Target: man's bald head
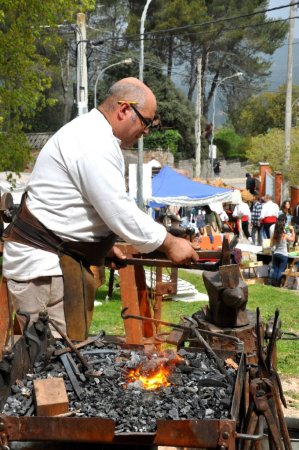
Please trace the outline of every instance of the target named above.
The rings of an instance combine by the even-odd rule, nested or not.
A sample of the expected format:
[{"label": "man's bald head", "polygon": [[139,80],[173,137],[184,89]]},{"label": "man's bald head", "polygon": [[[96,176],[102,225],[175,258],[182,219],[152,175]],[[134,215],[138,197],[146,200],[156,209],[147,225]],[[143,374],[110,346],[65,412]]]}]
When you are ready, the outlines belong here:
[{"label": "man's bald head", "polygon": [[154,101],[156,106],[156,100],[154,95],[150,88],[138,79],[133,77],[128,77],[120,80],[113,84],[110,88],[107,95],[105,101],[104,99],[103,104],[116,105],[118,101],[125,101],[136,102],[141,109],[145,105],[147,101]]},{"label": "man's bald head", "polygon": [[109,122],[113,130],[114,135],[122,141],[122,147],[131,147],[141,136],[149,133],[149,129],[146,124],[155,118],[157,105],[156,98],[151,89],[138,79],[133,77],[129,77],[120,80],[113,84],[109,90],[107,96],[99,106],[99,109],[104,115]]}]

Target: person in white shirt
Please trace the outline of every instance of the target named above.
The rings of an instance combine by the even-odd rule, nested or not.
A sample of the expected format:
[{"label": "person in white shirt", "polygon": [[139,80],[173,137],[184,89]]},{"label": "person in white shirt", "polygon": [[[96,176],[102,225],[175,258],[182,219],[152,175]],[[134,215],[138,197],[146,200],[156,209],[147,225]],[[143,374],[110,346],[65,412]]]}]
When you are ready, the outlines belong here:
[{"label": "person in white shirt", "polygon": [[[241,222],[242,231],[250,243],[252,243],[252,240],[251,235],[249,229],[249,223],[251,218],[251,214],[249,206],[246,202],[242,201],[234,207],[234,210],[232,216],[239,219]],[[240,232],[241,230],[237,230],[239,235],[241,234]]]},{"label": "person in white shirt", "polygon": [[[49,317],[63,332],[72,330],[71,338],[77,339],[76,330],[81,321],[85,321],[84,333],[78,331],[78,335],[87,334],[92,314],[94,293],[89,283],[89,265],[98,265],[106,255],[125,257],[113,244],[116,236],[133,245],[142,253],[148,253],[157,249],[165,253],[168,259],[180,264],[198,260],[198,255],[187,240],[169,235],[164,227],[138,208],[135,202],[127,195],[125,183],[125,166],[121,148],[130,147],[143,135],[147,135],[155,123],[156,99],[152,91],[138,79],[130,77],[118,81],[111,87],[107,96],[98,108],[76,118],[61,128],[45,145],[38,157],[27,187],[27,192],[15,221],[5,232],[3,274],[6,279],[10,298],[14,305],[22,329],[25,322],[24,315],[18,315],[18,311],[30,313],[30,322],[35,322],[40,311],[47,310]],[[72,316],[74,306],[65,299],[78,294],[76,310]],[[75,272],[80,274],[78,287],[73,287],[78,281],[75,277]],[[79,319],[79,314],[84,314],[84,320]],[[69,283],[67,272],[71,274]]]},{"label": "person in white shirt", "polygon": [[262,205],[260,220],[262,226],[263,234],[266,238],[270,239],[270,227],[277,222],[277,218],[279,213],[279,206],[275,203],[272,200],[272,196],[268,195],[267,194],[264,198],[264,202]]}]

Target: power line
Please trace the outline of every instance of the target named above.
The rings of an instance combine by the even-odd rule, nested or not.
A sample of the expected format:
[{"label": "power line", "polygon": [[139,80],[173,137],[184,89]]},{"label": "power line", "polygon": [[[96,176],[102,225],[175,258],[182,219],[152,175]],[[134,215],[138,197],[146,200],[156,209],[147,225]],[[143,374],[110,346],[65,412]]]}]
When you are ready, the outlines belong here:
[{"label": "power line", "polygon": [[[285,22],[289,20],[288,18],[286,19],[280,19],[264,22],[260,24],[251,24],[239,26],[235,26],[232,28],[225,28],[220,31],[223,33],[234,31],[240,29],[252,28],[256,28],[269,25],[270,25],[274,24],[272,23]],[[206,35],[215,33],[215,30],[202,30],[204,31],[200,31],[184,34],[184,37],[203,34]],[[138,42],[139,38],[133,39],[126,37],[122,37],[121,40],[127,40],[127,42]],[[154,39],[163,39],[165,38],[164,34],[163,36],[158,36]],[[146,40],[151,40],[151,36],[143,38]],[[295,16],[294,19],[295,19],[299,18],[299,16]],[[176,35],[172,35],[172,37],[176,37]],[[150,32],[146,34],[150,35]],[[106,40],[110,40],[110,38],[108,39]]]},{"label": "power line", "polygon": [[[251,17],[255,15],[264,14],[276,10],[287,8],[291,5],[287,4],[276,7],[253,12],[237,16],[233,16],[211,20],[206,22],[202,22],[198,24],[187,25],[179,27],[176,27],[165,29],[153,31],[145,32],[143,36],[145,40],[147,36],[151,36],[156,35],[168,33],[174,31],[184,30],[192,28],[201,27],[209,25],[212,25],[224,22],[227,22],[240,19]],[[131,40],[136,37],[140,39],[140,34],[134,34],[123,37],[118,38],[120,39]],[[270,20],[264,23],[263,25],[270,24],[282,21],[288,21],[289,18],[286,19]],[[299,5],[299,1],[294,3],[294,6]],[[229,30],[235,30],[235,26],[234,28]],[[108,40],[113,38],[107,38]]]}]

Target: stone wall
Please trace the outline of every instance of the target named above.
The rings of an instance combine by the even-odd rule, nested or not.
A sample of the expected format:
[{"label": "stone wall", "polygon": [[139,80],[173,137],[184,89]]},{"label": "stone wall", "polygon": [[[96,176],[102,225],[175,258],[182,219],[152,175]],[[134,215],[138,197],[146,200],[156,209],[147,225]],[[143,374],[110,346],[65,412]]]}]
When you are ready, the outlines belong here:
[{"label": "stone wall", "polygon": [[[252,166],[247,163],[242,161],[236,160],[227,161],[223,159],[218,159],[221,163],[221,170],[220,177],[224,179],[230,179],[245,178],[245,174],[248,172],[252,173]],[[178,162],[177,167],[180,169],[186,170],[189,174],[190,177],[195,177],[195,159],[190,159],[188,160],[183,160]],[[205,180],[211,177],[211,166],[210,161],[205,161],[201,167],[201,179]]]},{"label": "stone wall", "polygon": [[[144,149],[143,153],[143,157],[144,163],[146,163],[150,161],[153,156],[159,163],[160,161],[161,166],[167,165],[171,167],[175,166],[174,165],[174,159],[173,155],[169,152],[160,150],[150,150]],[[131,149],[129,150],[125,149],[127,150],[122,150],[124,157],[126,167],[130,164],[137,164],[138,160],[138,150],[136,149]]]}]

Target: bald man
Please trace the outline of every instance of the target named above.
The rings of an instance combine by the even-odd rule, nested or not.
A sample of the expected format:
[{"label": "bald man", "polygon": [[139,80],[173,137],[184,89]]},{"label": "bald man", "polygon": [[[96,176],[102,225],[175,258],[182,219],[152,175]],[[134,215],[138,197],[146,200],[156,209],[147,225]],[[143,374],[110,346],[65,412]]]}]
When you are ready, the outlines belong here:
[{"label": "bald man", "polygon": [[155,124],[157,103],[154,94],[145,84],[134,78],[125,78],[115,83],[110,89],[105,99],[98,107],[66,124],[49,140],[39,154],[17,217],[5,234],[3,274],[7,279],[10,298],[14,305],[20,325],[24,328],[25,316],[17,311],[29,313],[31,323],[36,321],[40,311],[46,310],[53,323],[72,338],[80,340],[86,336],[91,319],[94,294],[90,278],[89,265],[99,265],[105,255],[123,256],[114,245],[116,236],[133,245],[142,253],[148,253],[157,249],[163,251],[174,263],[187,263],[198,260],[198,256],[188,241],[168,234],[165,228],[139,209],[134,201],[127,196],[125,185],[125,166],[121,148],[130,147],[143,135],[147,135]]}]

